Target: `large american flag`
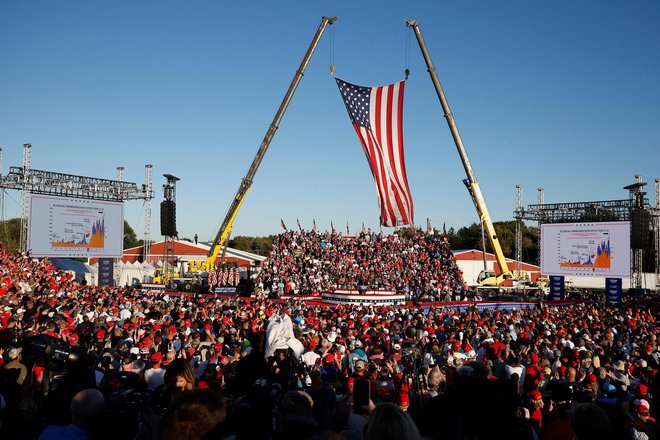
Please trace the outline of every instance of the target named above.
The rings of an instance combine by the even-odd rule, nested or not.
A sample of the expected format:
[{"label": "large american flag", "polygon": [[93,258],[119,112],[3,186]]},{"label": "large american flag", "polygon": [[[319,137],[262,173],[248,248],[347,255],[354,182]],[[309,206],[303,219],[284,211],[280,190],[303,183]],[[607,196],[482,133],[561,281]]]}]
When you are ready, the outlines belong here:
[{"label": "large american flag", "polygon": [[391,227],[414,224],[413,203],[408,184],[405,166],[402,126],[403,97],[405,81],[381,87],[369,87],[353,85],[338,78],[335,78],[352,122],[360,140],[375,180],[380,210],[380,225]]}]

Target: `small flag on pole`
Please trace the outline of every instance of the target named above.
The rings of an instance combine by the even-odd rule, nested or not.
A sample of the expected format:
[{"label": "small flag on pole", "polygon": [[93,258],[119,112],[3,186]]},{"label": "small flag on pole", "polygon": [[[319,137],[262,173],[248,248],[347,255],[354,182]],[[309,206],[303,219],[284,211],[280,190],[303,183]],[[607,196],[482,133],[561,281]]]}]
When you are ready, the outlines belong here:
[{"label": "small flag on pole", "polygon": [[297,223],[297,225],[300,231],[302,232],[302,229],[299,219],[296,219]]},{"label": "small flag on pole", "polygon": [[333,235],[335,232],[335,230],[332,219],[331,222],[331,231]]},{"label": "small flag on pole", "polygon": [[362,233],[366,233],[366,229],[363,221],[362,223]]},{"label": "small flag on pole", "polygon": [[285,224],[282,218],[281,221],[281,227],[286,231],[287,229]]},{"label": "small flag on pole", "polygon": [[314,218],[313,221],[313,231],[316,232],[317,230],[317,226]]},{"label": "small flag on pole", "polygon": [[427,234],[429,235],[433,235],[433,231],[430,218],[427,218]]},{"label": "small flag on pole", "polygon": [[350,235],[349,226],[348,220],[346,226],[346,231],[347,235]]}]

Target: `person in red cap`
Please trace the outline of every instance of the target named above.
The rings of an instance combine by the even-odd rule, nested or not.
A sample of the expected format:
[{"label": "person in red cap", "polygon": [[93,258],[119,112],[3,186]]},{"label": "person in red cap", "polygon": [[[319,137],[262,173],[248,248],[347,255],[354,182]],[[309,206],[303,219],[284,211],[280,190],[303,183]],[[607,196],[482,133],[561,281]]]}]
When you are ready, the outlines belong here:
[{"label": "person in red cap", "polygon": [[542,427],[543,414],[542,411],[544,404],[541,392],[537,390],[533,390],[529,395],[528,408],[530,412],[530,420],[532,425],[537,432],[540,432]]},{"label": "person in red cap", "polygon": [[334,353],[328,353],[324,356],[321,370],[322,376],[321,378],[324,383],[328,383],[332,384],[339,380],[344,380],[343,376],[341,372],[339,361],[337,357]]},{"label": "person in red cap", "polygon": [[526,369],[523,387],[526,393],[536,389],[540,379],[542,373],[542,369],[539,363],[539,356],[535,353],[530,354],[530,365]]},{"label": "person in red cap", "polygon": [[636,439],[634,440],[641,439],[646,440],[656,438],[654,435],[656,420],[650,416],[650,405],[648,401],[644,399],[638,399],[633,402],[633,406],[630,419],[630,430],[631,438]]},{"label": "person in red cap", "polygon": [[647,386],[643,384],[639,384],[637,388],[637,390],[636,394],[639,399],[647,399],[648,397],[648,388]]},{"label": "person in red cap", "polygon": [[583,381],[583,385],[585,392],[592,396],[595,401],[599,395],[599,389],[597,377],[594,373],[587,375]]},{"label": "person in red cap", "polygon": [[164,384],[164,379],[165,371],[162,367],[163,356],[161,352],[156,352],[151,355],[150,360],[152,366],[144,371],[144,376],[147,387],[150,391],[155,391],[157,387]]},{"label": "person in red cap", "polygon": [[68,340],[71,345],[75,345],[78,343],[79,337],[77,333],[71,333]]}]

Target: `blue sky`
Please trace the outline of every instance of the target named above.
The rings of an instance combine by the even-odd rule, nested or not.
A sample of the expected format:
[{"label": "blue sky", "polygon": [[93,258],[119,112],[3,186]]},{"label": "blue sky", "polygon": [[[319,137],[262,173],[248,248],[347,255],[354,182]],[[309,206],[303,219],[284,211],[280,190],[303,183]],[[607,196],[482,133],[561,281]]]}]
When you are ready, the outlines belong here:
[{"label": "blue sky", "polygon": [[[406,66],[411,70],[404,107],[404,137],[409,181],[415,204],[415,223],[423,226],[430,217],[435,226],[460,227],[479,220],[461,180],[466,177],[415,38],[404,26],[404,18],[417,18],[494,221],[512,220],[516,184],[524,185],[524,205],[536,203],[538,187],[544,187],[546,203],[627,198],[622,188],[641,173],[652,197],[654,179],[660,177],[660,1],[478,1],[248,2],[143,0],[139,1],[7,0],[0,2],[0,145],[4,148],[3,172],[22,163],[22,143],[33,143],[32,168],[112,179],[118,166],[125,166],[126,180],[142,184],[145,164],[154,164],[153,238],[159,233],[159,209],[165,172],[178,176],[177,221],[180,237],[212,238],[254,156],[323,15],[338,16],[338,22],[323,37],[260,168],[234,227],[234,235],[262,235],[280,232],[280,217],[292,228],[298,218],[307,229],[315,218],[320,228],[336,227],[358,229],[362,223],[377,229],[378,211],[374,182],[328,67],[334,61],[337,76],[355,84],[378,85],[402,80]],[[144,215],[142,202],[126,202],[126,220],[141,234]],[[18,217],[20,192],[7,193],[4,218]]]}]

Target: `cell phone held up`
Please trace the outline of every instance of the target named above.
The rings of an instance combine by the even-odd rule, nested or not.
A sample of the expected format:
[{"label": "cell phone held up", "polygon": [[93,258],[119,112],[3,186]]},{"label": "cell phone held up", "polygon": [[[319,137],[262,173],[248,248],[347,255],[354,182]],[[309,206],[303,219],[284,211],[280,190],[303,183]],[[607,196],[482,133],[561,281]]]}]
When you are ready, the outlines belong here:
[{"label": "cell phone held up", "polygon": [[353,407],[355,412],[358,412],[365,407],[368,407],[370,398],[370,384],[369,380],[363,379],[357,379],[354,381],[353,394]]}]

